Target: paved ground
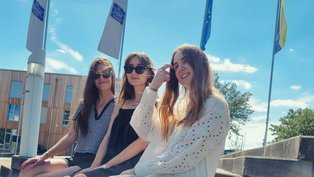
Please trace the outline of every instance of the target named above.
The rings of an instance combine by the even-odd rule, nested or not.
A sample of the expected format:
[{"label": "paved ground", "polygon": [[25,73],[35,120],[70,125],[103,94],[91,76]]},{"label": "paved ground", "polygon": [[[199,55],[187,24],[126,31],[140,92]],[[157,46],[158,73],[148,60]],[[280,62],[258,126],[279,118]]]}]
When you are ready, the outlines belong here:
[{"label": "paved ground", "polygon": [[5,165],[3,166],[10,167],[11,165],[11,157],[0,157],[0,166]]}]

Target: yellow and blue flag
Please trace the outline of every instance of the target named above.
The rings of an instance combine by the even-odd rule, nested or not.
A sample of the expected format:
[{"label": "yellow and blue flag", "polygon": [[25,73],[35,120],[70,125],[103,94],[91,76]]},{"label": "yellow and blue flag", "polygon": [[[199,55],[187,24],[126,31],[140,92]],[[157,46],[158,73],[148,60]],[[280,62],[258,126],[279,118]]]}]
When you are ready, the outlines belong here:
[{"label": "yellow and blue flag", "polygon": [[277,10],[276,21],[275,38],[274,43],[273,54],[275,54],[283,48],[285,44],[286,39],[287,25],[284,13],[284,0],[278,0],[278,5]]},{"label": "yellow and blue flag", "polygon": [[200,47],[203,51],[205,50],[205,46],[210,36],[211,26],[212,9],[212,6],[213,0],[207,0],[206,5],[204,17],[204,19],[202,33],[200,45]]}]

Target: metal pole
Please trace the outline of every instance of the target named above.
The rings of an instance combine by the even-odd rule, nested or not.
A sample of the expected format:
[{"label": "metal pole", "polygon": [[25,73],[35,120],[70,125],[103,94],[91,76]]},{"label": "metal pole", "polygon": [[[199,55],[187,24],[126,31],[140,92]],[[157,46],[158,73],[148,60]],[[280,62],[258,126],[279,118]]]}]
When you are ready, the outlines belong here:
[{"label": "metal pole", "polygon": [[120,78],[121,67],[122,59],[123,50],[124,40],[125,29],[126,23],[127,14],[126,12],[124,23],[125,23],[123,29],[122,37],[121,46],[119,58],[119,62],[118,75],[119,80]]},{"label": "metal pole", "polygon": [[[273,75],[274,61],[275,55],[274,51],[274,47],[273,46],[272,59],[271,69],[270,80],[269,89],[268,100],[267,113],[266,124],[265,133],[263,141],[263,146],[266,146],[267,142],[268,127],[269,121],[270,104],[271,98],[272,83]],[[278,16],[277,14],[276,17],[275,31],[274,36],[274,45],[275,47],[276,35],[276,29],[277,25],[279,22]],[[278,11],[279,5],[279,1],[281,0],[278,0],[277,5],[277,11]],[[278,12],[276,13],[278,14]]]},{"label": "metal pole", "polygon": [[[23,111],[24,100],[25,94],[25,90],[24,88],[23,95],[21,102],[19,118],[18,127],[17,133],[16,146],[14,150],[14,154],[16,155],[17,154],[17,150],[19,145],[20,135],[21,127]],[[24,83],[24,87],[25,89],[25,85]]]},{"label": "metal pole", "polygon": [[47,34],[48,24],[49,14],[50,0],[47,0],[47,9],[46,7],[47,11],[47,16],[45,26],[44,37],[43,46],[43,50],[47,49],[46,48],[46,42]]}]

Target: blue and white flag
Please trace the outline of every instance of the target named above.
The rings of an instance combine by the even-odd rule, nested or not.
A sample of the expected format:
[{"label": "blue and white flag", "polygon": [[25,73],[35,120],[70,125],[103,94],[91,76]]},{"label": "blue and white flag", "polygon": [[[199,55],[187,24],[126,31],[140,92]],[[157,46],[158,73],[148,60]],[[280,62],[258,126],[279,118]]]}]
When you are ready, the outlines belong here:
[{"label": "blue and white flag", "polygon": [[122,39],[122,36],[124,32],[125,23],[126,21],[127,9],[127,5],[128,1],[126,0],[113,0],[112,4],[111,9],[107,18],[107,19],[101,39],[99,43],[98,50],[108,55],[117,59],[119,58]]},{"label": "blue and white flag", "polygon": [[211,28],[212,9],[213,0],[207,0],[206,5],[204,17],[202,33],[200,45],[200,47],[203,51],[205,50],[205,46],[210,36]]},{"label": "blue and white flag", "polygon": [[34,0],[30,17],[29,25],[28,29],[27,42],[26,47],[29,51],[33,52],[44,49],[44,37],[46,20],[47,10],[47,0]]},{"label": "blue and white flag", "polygon": [[287,25],[284,13],[284,0],[278,0],[278,5],[277,10],[276,21],[275,38],[274,46],[273,50],[273,54],[275,54],[283,48],[285,44],[286,38],[287,29]]}]

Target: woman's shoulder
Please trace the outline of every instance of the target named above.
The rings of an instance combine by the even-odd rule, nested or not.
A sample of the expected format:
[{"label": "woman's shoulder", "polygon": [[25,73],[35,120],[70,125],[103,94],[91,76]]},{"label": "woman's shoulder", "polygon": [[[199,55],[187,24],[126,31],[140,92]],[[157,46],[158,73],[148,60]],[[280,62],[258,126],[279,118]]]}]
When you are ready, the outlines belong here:
[{"label": "woman's shoulder", "polygon": [[206,106],[204,107],[219,107],[228,108],[228,104],[226,100],[222,97],[218,95],[213,95],[209,97],[206,101]]}]

